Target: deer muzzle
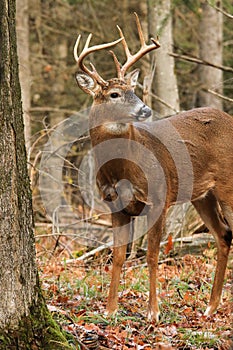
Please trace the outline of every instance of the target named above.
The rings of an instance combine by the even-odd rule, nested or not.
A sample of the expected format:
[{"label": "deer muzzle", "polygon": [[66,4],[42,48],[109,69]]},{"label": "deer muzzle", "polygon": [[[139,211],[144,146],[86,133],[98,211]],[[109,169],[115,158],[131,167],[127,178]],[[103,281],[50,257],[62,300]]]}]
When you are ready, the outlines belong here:
[{"label": "deer muzzle", "polygon": [[138,112],[136,116],[136,118],[138,121],[142,121],[150,117],[152,114],[151,110],[148,106],[144,105],[143,105]]}]

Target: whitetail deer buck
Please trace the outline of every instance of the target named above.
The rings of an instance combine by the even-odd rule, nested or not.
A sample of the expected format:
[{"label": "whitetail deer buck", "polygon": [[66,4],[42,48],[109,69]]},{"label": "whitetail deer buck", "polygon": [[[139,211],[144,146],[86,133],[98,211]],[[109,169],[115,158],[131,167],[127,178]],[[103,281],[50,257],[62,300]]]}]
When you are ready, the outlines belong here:
[{"label": "whitetail deer buck", "polygon": [[[129,224],[132,217],[140,215],[147,215],[148,225],[148,246],[147,261],[149,269],[150,289],[148,312],[148,319],[158,321],[159,311],[156,289],[159,247],[165,221],[167,209],[176,202],[191,201],[206,225],[215,237],[217,248],[217,266],[210,301],[205,313],[208,316],[216,310],[220,301],[228,257],[232,239],[233,219],[233,131],[233,120],[231,116],[221,111],[211,108],[200,108],[181,113],[162,120],[146,123],[142,121],[151,115],[151,111],[134,93],[138,75],[138,69],[125,76],[126,71],[144,55],[160,46],[157,40],[152,39],[152,44],[146,45],[139,20],[136,14],[136,20],[141,46],[140,50],[132,56],[119,26],[120,39],[106,44],[89,47],[91,33],[82,52],[78,56],[79,36],[74,49],[74,55],[80,69],[76,76],[79,87],[85,92],[92,95],[94,101],[90,111],[90,133],[97,169],[97,184],[105,200],[109,202],[112,213],[112,224],[114,236],[114,244],[112,277],[106,310],[110,314],[117,310],[119,281],[122,266],[125,260],[127,243],[129,238]],[[113,46],[121,41],[127,58],[122,67],[112,51],[118,77],[105,81],[97,72],[94,66],[90,62],[91,70],[82,61],[91,53]]]}]

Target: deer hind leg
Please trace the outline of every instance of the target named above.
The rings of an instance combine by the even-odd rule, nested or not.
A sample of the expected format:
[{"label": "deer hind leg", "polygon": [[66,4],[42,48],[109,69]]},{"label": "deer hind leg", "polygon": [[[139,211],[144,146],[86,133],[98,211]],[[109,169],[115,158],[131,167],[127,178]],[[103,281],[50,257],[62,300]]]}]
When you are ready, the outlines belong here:
[{"label": "deer hind leg", "polygon": [[[213,285],[210,299],[209,304],[205,312],[205,315],[208,316],[212,314],[217,308],[219,304],[221,297],[225,274],[232,237],[232,232],[225,222],[223,217],[220,211],[220,205],[212,191],[210,191],[204,199],[197,200],[192,203],[200,215],[207,227],[214,236],[216,242],[217,248],[217,263]],[[231,226],[233,222],[232,212],[231,213]]]},{"label": "deer hind leg", "polygon": [[158,263],[159,257],[160,243],[164,227],[166,212],[166,210],[160,217],[155,223],[149,222],[152,220],[148,215],[148,224],[149,228],[148,233],[148,240],[147,261],[149,273],[150,288],[149,293],[148,316],[148,321],[152,321],[159,322],[159,315],[160,315],[158,303],[157,292],[156,288],[157,286]]},{"label": "deer hind leg", "polygon": [[118,307],[118,289],[120,281],[121,270],[126,258],[127,243],[128,243],[130,232],[130,216],[125,215],[120,212],[112,214],[112,223],[114,244],[113,251],[113,261],[112,274],[106,310],[109,315],[113,314],[117,311]]}]

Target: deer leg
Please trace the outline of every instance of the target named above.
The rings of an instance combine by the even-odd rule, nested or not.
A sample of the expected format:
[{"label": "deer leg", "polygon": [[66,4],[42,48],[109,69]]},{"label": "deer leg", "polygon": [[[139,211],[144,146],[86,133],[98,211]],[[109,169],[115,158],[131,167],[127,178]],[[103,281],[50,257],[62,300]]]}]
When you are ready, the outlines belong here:
[{"label": "deer leg", "polygon": [[107,314],[113,314],[117,311],[118,305],[118,289],[120,281],[121,270],[126,258],[127,243],[128,243],[130,232],[130,217],[120,212],[116,213],[112,213],[112,217],[113,237],[114,241],[113,254],[113,261],[112,274],[107,304],[106,308]]},{"label": "deer leg", "polygon": [[165,216],[166,212],[164,212],[157,221],[151,227],[150,222],[150,217],[148,217],[148,224],[149,228],[148,233],[148,244],[147,257],[147,261],[149,272],[150,289],[149,292],[148,316],[148,321],[154,321],[159,322],[159,313],[160,315],[156,290],[157,284],[158,263],[159,257],[160,243],[163,231],[164,224],[165,220]]},{"label": "deer leg", "polygon": [[205,312],[205,315],[208,316],[212,314],[217,308],[219,304],[221,297],[225,274],[232,237],[232,233],[231,231],[224,221],[222,215],[220,211],[220,206],[216,198],[212,192],[209,192],[205,198],[192,202],[196,209],[209,230],[214,235],[217,247],[217,263],[213,285],[210,299],[209,304]]}]

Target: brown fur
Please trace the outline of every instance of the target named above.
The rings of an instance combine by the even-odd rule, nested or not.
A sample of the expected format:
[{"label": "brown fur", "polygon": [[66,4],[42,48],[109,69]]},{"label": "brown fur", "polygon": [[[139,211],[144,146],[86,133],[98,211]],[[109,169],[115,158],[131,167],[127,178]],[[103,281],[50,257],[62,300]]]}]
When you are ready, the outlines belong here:
[{"label": "brown fur", "polygon": [[[98,169],[97,182],[104,199],[108,201],[112,211],[112,223],[114,238],[114,252],[112,278],[107,305],[108,314],[117,311],[119,281],[122,266],[125,260],[126,248],[129,237],[129,224],[132,216],[147,215],[148,223],[148,247],[147,258],[150,280],[150,291],[148,311],[148,320],[159,320],[159,311],[156,288],[159,248],[165,222],[167,209],[176,202],[185,202],[190,200],[195,207],[208,228],[215,238],[218,250],[217,257],[217,267],[209,305],[205,314],[210,315],[215,311],[220,301],[226,266],[232,238],[233,220],[233,178],[231,173],[233,169],[233,120],[231,116],[221,111],[211,108],[200,108],[181,113],[165,119],[149,123],[137,122],[136,119],[145,108],[142,102],[134,95],[129,83],[122,84],[114,80],[94,97],[94,101],[90,114],[90,134],[96,162]],[[120,89],[121,95],[116,101],[111,98],[111,93]]]}]

